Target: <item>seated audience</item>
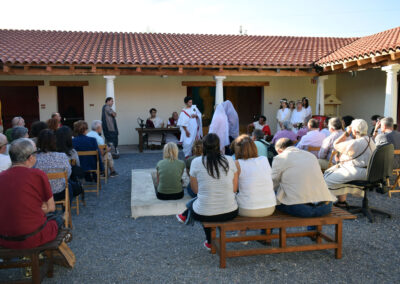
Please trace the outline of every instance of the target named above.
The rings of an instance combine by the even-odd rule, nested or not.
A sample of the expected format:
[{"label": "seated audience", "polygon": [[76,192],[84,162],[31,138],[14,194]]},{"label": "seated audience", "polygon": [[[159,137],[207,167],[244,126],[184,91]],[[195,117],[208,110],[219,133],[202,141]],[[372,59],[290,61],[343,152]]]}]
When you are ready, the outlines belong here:
[{"label": "seated audience", "polygon": [[[308,122],[307,127],[308,125],[308,130],[307,134],[302,137],[300,141],[297,145],[296,147],[300,149],[307,150],[308,146],[315,147],[321,147],[323,141],[326,137],[324,134],[319,131],[319,121],[315,119],[310,119]],[[316,157],[318,154],[318,152],[312,152]]]},{"label": "seated audience", "polygon": [[[270,143],[265,140],[264,139],[264,133],[260,130],[255,130],[252,137],[257,149],[258,156],[262,156],[267,157],[270,164],[272,164],[273,157],[277,154],[274,148]],[[233,152],[235,151],[234,144],[231,147]]]},{"label": "seated audience", "polygon": [[185,168],[185,163],[178,159],[178,154],[179,150],[176,144],[171,141],[164,146],[163,156],[163,160],[159,161],[156,166],[157,172],[157,190],[156,194],[158,199],[163,200],[175,200],[183,198],[184,192],[182,186],[182,178],[183,172]]},{"label": "seated audience", "polygon": [[351,124],[354,119],[354,117],[350,116],[343,116],[342,119],[342,125],[344,130],[346,130],[347,127],[351,125]]},{"label": "seated audience", "polygon": [[[193,192],[197,194],[197,197],[187,204],[188,209],[182,214],[176,216],[179,222],[183,223],[192,219],[202,222],[221,222],[231,220],[238,215],[238,206],[235,197],[238,186],[238,177],[236,165],[231,157],[221,154],[220,149],[220,144],[218,136],[214,134],[208,134],[203,139],[203,156],[195,158],[192,162],[190,172],[191,185]],[[211,228],[204,228],[206,239],[204,243],[205,248],[211,250]]]},{"label": "seated audience", "polygon": [[13,128],[12,127],[11,137],[12,141],[16,140],[20,138],[27,138],[29,137],[28,130],[27,128],[21,126],[17,126]]},{"label": "seated audience", "polygon": [[[178,128],[177,124],[179,117],[178,113],[177,112],[173,112],[171,117],[168,120],[167,124],[167,128]],[[165,138],[165,142],[168,143],[170,142],[179,143],[180,138],[180,134],[166,133]]]},{"label": "seated audience", "polygon": [[256,146],[252,139],[247,135],[242,135],[235,139],[235,162],[238,174],[238,185],[240,189],[236,197],[239,208],[239,215],[249,217],[262,217],[272,215],[275,209],[276,201],[271,175],[271,168],[267,158],[264,156],[258,156]]},{"label": "seated audience", "polygon": [[[334,149],[333,145],[336,139],[337,139],[343,134],[342,127],[342,123],[339,117],[334,117],[329,120],[328,125],[329,130],[331,134],[323,140],[321,147],[321,148],[318,154],[319,162],[320,165],[322,170],[326,170],[327,169],[329,164],[329,160]],[[334,157],[332,160],[333,164],[336,164],[336,161]]]},{"label": "seated audience", "polygon": [[0,133],[0,172],[1,172],[8,169],[11,165],[11,160],[9,156],[9,155],[6,154],[7,150],[7,143],[8,145],[7,137],[3,134]]},{"label": "seated audience", "polygon": [[39,134],[43,129],[47,129],[48,127],[46,122],[40,121],[36,121],[32,123],[30,132],[31,140],[34,141],[35,145],[37,143],[37,139],[39,135]]},{"label": "seated audience", "polygon": [[[196,158],[202,156],[203,150],[203,142],[200,140],[195,140],[192,147],[192,153],[193,155],[187,159],[186,160],[185,162],[187,175],[190,177],[190,169],[192,161]],[[186,189],[187,189],[187,193],[193,198],[197,196],[198,195],[194,193],[191,188],[190,181],[189,183]]]},{"label": "seated audience", "polygon": [[11,135],[13,128],[19,126],[24,127],[25,125],[25,120],[20,116],[16,116],[18,117],[14,117],[11,121],[12,128],[7,129],[5,132],[5,134],[9,143],[12,142],[12,137]]},{"label": "seated audience", "polygon": [[379,115],[373,115],[371,118],[371,123],[372,127],[371,131],[370,136],[373,136],[376,125],[379,120],[380,120],[381,116]]},{"label": "seated audience", "polygon": [[60,114],[61,113],[56,112],[52,113],[51,118],[52,119],[56,119],[58,123],[58,127],[59,129],[62,125],[61,122],[62,118]]},{"label": "seated audience", "polygon": [[[381,119],[376,125],[375,130],[373,134],[375,135],[378,131],[379,129],[381,130],[381,134],[377,134],[375,138],[375,142],[376,146],[377,146],[389,143],[394,145],[394,149],[396,150],[400,150],[400,132],[394,130],[394,123],[393,118],[389,117],[388,117]],[[395,155],[394,163],[393,168],[396,169],[400,168],[400,160],[398,155]]]},{"label": "seated audience", "polygon": [[354,187],[350,185],[345,185],[345,183],[356,180],[367,180],[367,167],[372,154],[376,147],[372,138],[367,135],[368,131],[368,125],[364,119],[355,119],[347,129],[334,143],[334,149],[341,154],[338,166],[334,166],[328,169],[325,173],[325,181],[332,193],[338,196],[339,200],[336,206],[347,207],[346,194],[349,193],[363,195],[363,192],[358,187]]},{"label": "seated audience", "polygon": [[331,133],[329,129],[329,120],[331,119],[330,117],[326,117],[326,118],[323,123],[323,128],[319,131],[324,134],[325,134],[326,137],[330,136]]},{"label": "seated audience", "polygon": [[[151,116],[147,119],[146,124],[146,128],[163,128],[164,126],[164,122],[161,118],[157,117],[157,111],[155,108],[151,108],[149,112]],[[159,146],[157,147],[161,149],[162,137],[162,133],[149,133],[148,136],[148,145],[150,145],[152,149],[156,147],[153,146]]]},{"label": "seated audience", "polygon": [[[36,163],[34,167],[43,171],[46,173],[52,173],[64,171],[67,171],[69,179],[71,172],[71,168],[68,157],[65,153],[61,153],[57,152],[56,145],[56,137],[55,132],[49,129],[45,129],[40,132],[37,145],[38,151],[36,158]],[[51,180],[50,182],[55,202],[65,199],[65,187],[66,189],[65,179],[59,179],[55,180]]]},{"label": "seated audience", "polygon": [[[77,136],[73,138],[72,143],[74,148],[77,152],[82,151],[98,151],[99,157],[100,171],[103,172],[104,170],[104,166],[101,157],[101,153],[99,150],[96,139],[86,136],[88,130],[88,126],[86,122],[82,120],[74,122],[74,132]],[[79,158],[81,167],[84,171],[95,170],[97,169],[97,160],[95,156],[80,156]]]},{"label": "seated audience", "polygon": [[274,144],[281,138],[288,138],[293,141],[296,141],[297,139],[297,135],[292,131],[292,127],[290,123],[290,122],[287,121],[283,123],[283,129],[277,132],[274,136],[271,142],[273,144]]},{"label": "seated audience", "polygon": [[258,120],[248,125],[248,133],[253,133],[254,130],[258,129],[263,131],[265,135],[271,136],[271,131],[269,126],[266,122],[267,120],[265,116],[263,115],[261,115]]},{"label": "seated audience", "polygon": [[49,129],[53,130],[54,132],[59,128],[60,124],[58,120],[56,119],[58,118],[52,118],[48,119],[46,123],[47,123]]},{"label": "seated audience", "polygon": [[15,249],[27,249],[40,246],[55,239],[58,232],[58,228],[62,226],[63,222],[62,218],[56,218],[56,220],[46,220],[46,214],[55,211],[55,205],[51,188],[47,176],[43,171],[32,168],[36,162],[36,148],[34,143],[29,139],[24,138],[13,141],[9,151],[12,163],[12,167],[0,174],[0,184],[8,186],[0,186],[0,246]]},{"label": "seated audience", "polygon": [[[91,128],[92,130],[86,134],[89,137],[95,138],[97,142],[98,145],[105,145],[105,141],[104,140],[101,136],[102,130],[102,121],[98,120],[94,120],[92,123]],[[112,148],[107,145],[105,153],[104,154],[103,149],[99,150],[101,151],[103,163],[107,160],[107,166],[110,170],[110,174],[109,175],[110,177],[114,177],[118,176],[118,174],[115,170],[114,165],[114,160],[111,153],[111,149]],[[107,170],[108,172],[108,169],[104,169]]]},{"label": "seated audience", "polygon": [[307,124],[303,125],[297,132],[297,141],[300,141],[302,137],[306,135],[308,132],[309,131],[308,126]]},{"label": "seated audience", "polygon": [[66,154],[70,162],[74,159],[76,166],[80,166],[79,156],[78,155],[72,144],[72,130],[67,126],[62,126],[55,132],[56,138],[56,148],[57,152],[64,153]]},{"label": "seated audience", "polygon": [[331,212],[332,204],[336,199],[329,191],[326,185],[316,157],[311,153],[293,147],[293,142],[287,138],[282,138],[276,142],[275,148],[279,155],[275,157],[272,167],[272,179],[277,193],[276,198],[280,204],[276,207],[278,210],[294,216],[303,217],[317,217],[326,215]]}]

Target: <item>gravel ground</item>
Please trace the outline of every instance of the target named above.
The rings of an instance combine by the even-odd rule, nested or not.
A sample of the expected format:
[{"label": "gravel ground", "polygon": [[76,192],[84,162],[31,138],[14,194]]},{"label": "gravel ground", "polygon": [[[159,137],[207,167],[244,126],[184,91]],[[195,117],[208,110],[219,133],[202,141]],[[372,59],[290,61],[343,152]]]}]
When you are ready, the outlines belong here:
[{"label": "gravel ground", "polygon": [[[199,224],[192,227],[179,224],[174,216],[160,217],[143,217],[135,220],[130,217],[130,178],[131,169],[152,168],[162,156],[161,152],[138,154],[123,154],[116,162],[116,168],[120,176],[109,180],[108,185],[104,186],[98,199],[94,193],[87,195],[87,206],[83,207],[79,216],[73,215],[73,241],[69,244],[76,256],[76,265],[72,270],[56,266],[53,279],[45,279],[44,283],[209,283],[372,283],[398,283],[400,279],[400,271],[398,267],[400,259],[400,219],[399,208],[400,194],[394,195],[390,200],[386,195],[370,194],[370,202],[393,213],[393,219],[378,217],[375,224],[371,224],[363,217],[357,220],[344,222],[343,233],[343,258],[339,260],[335,259],[333,250],[256,256],[227,259],[227,269],[219,269],[219,257],[212,255],[203,248],[204,234]],[[0,270],[0,281],[16,275],[21,275],[21,270]],[[359,203],[360,199],[349,199],[353,203]],[[309,242],[305,239],[296,242]],[[255,247],[260,244],[250,244]]]}]

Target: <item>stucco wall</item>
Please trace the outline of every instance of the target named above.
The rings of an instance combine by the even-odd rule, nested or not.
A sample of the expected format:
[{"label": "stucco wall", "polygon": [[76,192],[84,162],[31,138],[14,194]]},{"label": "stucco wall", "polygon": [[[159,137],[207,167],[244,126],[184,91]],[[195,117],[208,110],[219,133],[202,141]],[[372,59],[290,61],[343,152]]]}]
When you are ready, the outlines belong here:
[{"label": "stucco wall", "polygon": [[[162,78],[158,76],[118,76],[115,80],[115,97],[118,123],[120,131],[120,144],[138,144],[138,136],[134,128],[138,127],[136,121],[139,116],[144,119],[148,117],[148,110],[152,107],[158,108],[158,115],[166,121],[173,111],[179,111],[183,105],[183,99],[186,94],[186,87],[182,86],[181,81],[212,81],[213,77],[172,77]],[[46,109],[40,109],[40,120],[47,120],[53,111],[57,111],[57,88],[49,86],[49,81],[54,80],[89,80],[89,86],[83,87],[84,93],[84,110],[85,120],[89,122],[100,117],[101,110],[106,94],[105,85],[107,81],[101,76],[1,76],[0,80],[45,80],[45,86],[39,86],[39,96],[40,104],[46,104]],[[225,81],[270,81],[270,86],[264,87],[264,112],[273,132],[276,128],[276,113],[279,106],[279,100],[284,97],[290,100],[297,100],[305,96],[310,99],[310,104],[315,113],[315,98],[317,85],[312,83],[311,77],[227,77]],[[335,93],[336,83],[336,76],[330,76],[325,82],[326,93]]]}]

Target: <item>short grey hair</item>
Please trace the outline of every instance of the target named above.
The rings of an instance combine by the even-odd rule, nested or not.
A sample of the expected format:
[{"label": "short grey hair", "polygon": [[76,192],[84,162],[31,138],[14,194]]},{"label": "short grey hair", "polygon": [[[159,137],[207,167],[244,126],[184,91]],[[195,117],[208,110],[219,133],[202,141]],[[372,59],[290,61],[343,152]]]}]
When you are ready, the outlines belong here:
[{"label": "short grey hair", "polygon": [[0,133],[0,145],[7,144],[7,138],[4,134]]},{"label": "short grey hair", "polygon": [[368,125],[366,121],[362,119],[354,119],[351,124],[352,130],[356,132],[359,136],[363,136],[367,135],[368,131]]},{"label": "short grey hair", "polygon": [[340,130],[342,127],[342,122],[340,118],[336,117],[333,117],[329,119],[328,126],[330,128],[332,128],[336,130]]},{"label": "short grey hair", "polygon": [[292,126],[290,122],[288,121],[284,121],[283,124],[283,128],[287,130],[291,130],[292,128]]},{"label": "short grey hair", "polygon": [[17,116],[13,118],[11,122],[11,123],[13,127],[17,126],[21,119],[24,119],[20,116]]},{"label": "short grey hair", "polygon": [[16,140],[20,138],[24,138],[27,133],[28,135],[28,129],[24,127],[20,126],[17,126],[13,128],[11,134],[12,140]]},{"label": "short grey hair", "polygon": [[279,149],[283,150],[289,147],[294,145],[293,142],[293,141],[288,138],[281,138],[276,142],[275,147],[276,151],[280,150]]},{"label": "short grey hair", "polygon": [[381,124],[385,126],[387,128],[393,128],[394,124],[394,122],[393,118],[389,117],[384,117],[386,118],[381,119]]},{"label": "short grey hair", "polygon": [[252,135],[253,135],[254,138],[258,140],[260,139],[264,139],[264,135],[265,136],[263,131],[259,129],[255,129],[257,130],[254,130]]},{"label": "short grey hair", "polygon": [[91,129],[95,131],[98,127],[102,125],[102,121],[98,120],[94,120],[93,122],[92,120]]},{"label": "short grey hair", "polygon": [[36,150],[36,147],[33,141],[27,138],[21,138],[12,142],[10,146],[9,153],[10,158],[12,162],[12,164],[17,164],[25,162]]}]

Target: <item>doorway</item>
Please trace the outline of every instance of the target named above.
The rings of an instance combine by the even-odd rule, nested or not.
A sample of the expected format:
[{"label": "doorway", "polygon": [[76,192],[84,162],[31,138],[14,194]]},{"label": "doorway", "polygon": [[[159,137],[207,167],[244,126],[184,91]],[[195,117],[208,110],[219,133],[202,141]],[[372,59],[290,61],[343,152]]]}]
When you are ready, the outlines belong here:
[{"label": "doorway", "polygon": [[69,126],[73,130],[73,123],[79,120],[84,120],[84,106],[83,91],[83,87],[57,87],[58,111],[63,119],[63,125]]},{"label": "doorway", "polygon": [[29,130],[32,123],[40,119],[39,111],[39,107],[38,86],[26,86],[22,87],[16,86],[0,86],[1,116],[2,114],[3,124],[4,130],[11,128],[11,121],[13,117],[20,116],[24,118],[26,126]]}]

